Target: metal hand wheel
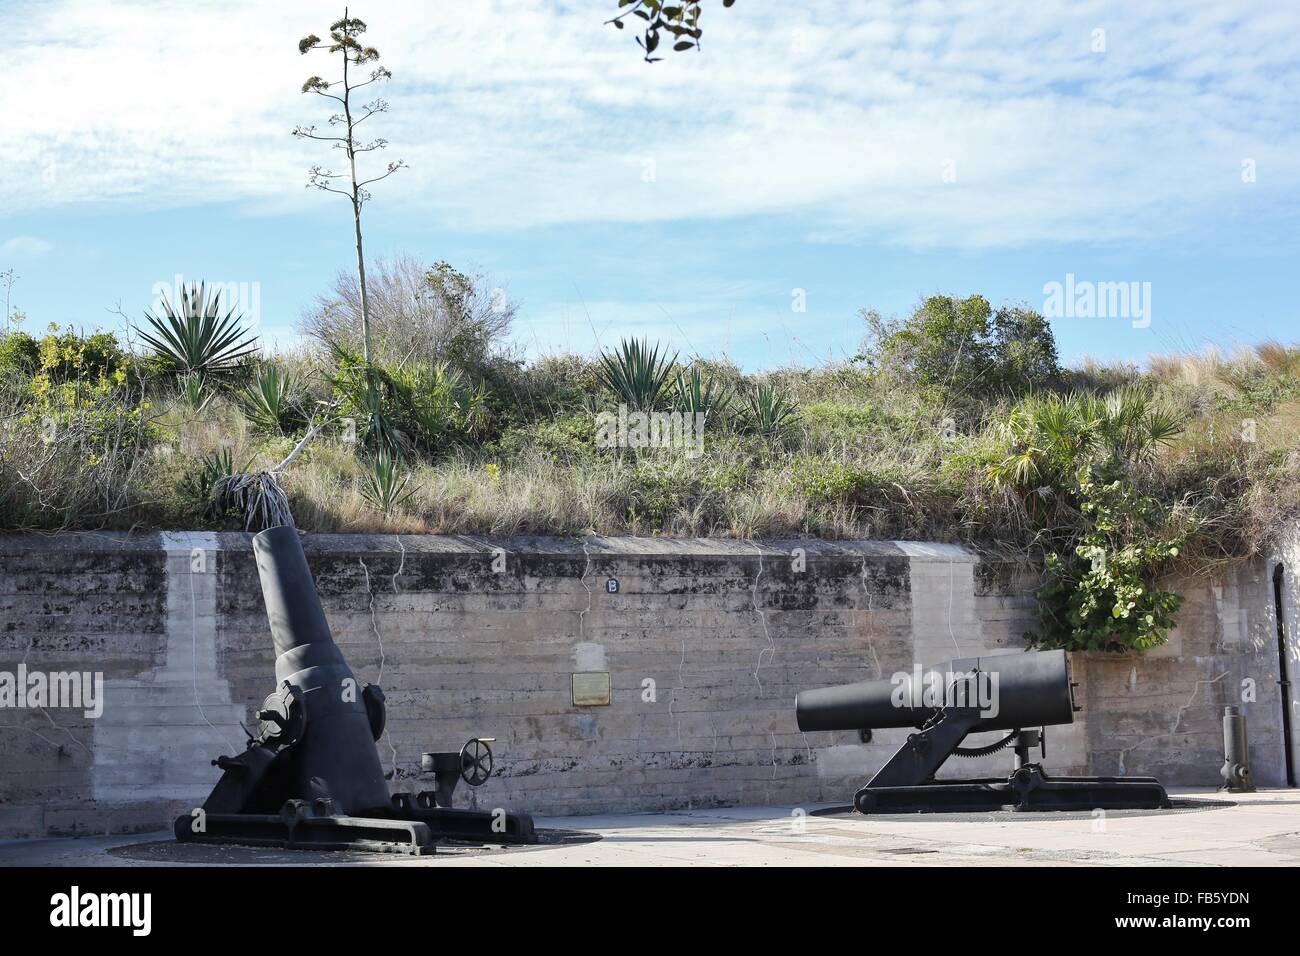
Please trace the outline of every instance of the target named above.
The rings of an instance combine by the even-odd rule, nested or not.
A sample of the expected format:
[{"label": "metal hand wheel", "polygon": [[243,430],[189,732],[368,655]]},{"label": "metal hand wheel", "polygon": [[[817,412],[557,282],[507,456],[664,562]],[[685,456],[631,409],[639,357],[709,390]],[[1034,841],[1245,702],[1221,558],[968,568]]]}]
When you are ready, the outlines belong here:
[{"label": "metal hand wheel", "polygon": [[483,784],[493,773],[493,756],[488,743],[494,742],[496,738],[472,738],[460,749],[461,777],[470,786],[477,787]]}]

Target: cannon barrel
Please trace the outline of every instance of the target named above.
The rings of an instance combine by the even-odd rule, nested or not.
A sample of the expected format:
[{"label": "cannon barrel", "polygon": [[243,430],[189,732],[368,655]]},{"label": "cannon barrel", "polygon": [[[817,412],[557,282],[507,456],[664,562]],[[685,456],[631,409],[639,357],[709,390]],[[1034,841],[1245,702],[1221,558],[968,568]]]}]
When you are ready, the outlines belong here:
[{"label": "cannon barrel", "polygon": [[982,718],[972,732],[999,730],[1072,723],[1075,710],[1068,658],[1063,650],[1010,654],[954,660],[940,668],[902,672],[891,678],[803,691],[796,696],[796,720],[801,731],[821,731],[921,727],[957,693],[967,705],[979,708]]},{"label": "cannon barrel", "polygon": [[275,526],[256,535],[252,542],[276,655],[276,681],[300,692],[306,727],[293,759],[294,796],[305,799],[331,797],[341,813],[351,814],[388,809],[390,797],[375,743],[375,733],[363,699],[362,689],[332,638],[296,528]]}]

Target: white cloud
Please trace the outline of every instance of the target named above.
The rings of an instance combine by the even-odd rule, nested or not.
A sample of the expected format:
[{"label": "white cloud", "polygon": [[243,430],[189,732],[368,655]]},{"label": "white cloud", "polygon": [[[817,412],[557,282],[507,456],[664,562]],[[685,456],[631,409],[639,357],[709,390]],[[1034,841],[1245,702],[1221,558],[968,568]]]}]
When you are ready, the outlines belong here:
[{"label": "white cloud", "polygon": [[[811,238],[886,240],[921,245],[976,246],[1169,235],[1253,203],[1280,216],[1294,213],[1300,185],[1292,158],[1300,147],[1293,106],[1300,98],[1300,6],[1193,0],[1173,8],[1144,10],[1124,1],[870,3],[812,0],[790,15],[788,5],[707,6],[703,50],[645,65],[628,33],[601,25],[616,2],[540,6],[535,0],[498,0],[472,4],[370,2],[363,14],[395,80],[383,91],[393,111],[371,122],[412,167],[377,188],[377,199],[464,227],[494,230],[584,221],[640,222],[784,214]],[[73,2],[43,2],[12,18],[11,59],[0,81],[0,161],[13,185],[0,194],[0,213],[95,201],[169,206],[236,201],[267,215],[328,200],[299,188],[306,168],[329,153],[287,135],[298,123],[325,123],[324,103],[297,91],[307,74],[327,71],[325,60],[296,54],[296,39],[329,26],[320,4],[231,2],[201,10],[191,3],[110,1],[93,7]],[[1255,160],[1259,182],[1242,184],[1241,162]],[[1089,49],[1097,28],[1105,29],[1106,53]],[[651,160],[655,181],[642,181]]]},{"label": "white cloud", "polygon": [[53,249],[53,244],[40,238],[31,236],[17,236],[0,243],[0,257],[34,257],[42,255]]}]

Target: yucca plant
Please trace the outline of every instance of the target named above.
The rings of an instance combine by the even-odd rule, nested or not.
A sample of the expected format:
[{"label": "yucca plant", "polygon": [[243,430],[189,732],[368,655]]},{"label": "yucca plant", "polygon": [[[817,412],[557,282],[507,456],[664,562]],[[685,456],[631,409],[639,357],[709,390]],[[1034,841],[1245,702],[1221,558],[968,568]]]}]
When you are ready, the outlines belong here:
[{"label": "yucca plant", "polygon": [[253,370],[250,380],[239,396],[239,403],[246,416],[256,427],[283,433],[286,425],[295,417],[295,410],[291,404],[295,383],[292,375],[280,369],[273,361],[258,366]]},{"label": "yucca plant", "polygon": [[196,374],[205,379],[231,374],[240,360],[256,352],[256,339],[243,327],[243,315],[237,315],[234,306],[222,313],[220,290],[210,294],[204,283],[192,284],[181,289],[181,303],[173,304],[164,296],[161,304],[162,316],[145,313],[153,331],[139,330],[140,335],[159,357],[173,366],[183,375]]},{"label": "yucca plant", "polygon": [[762,436],[769,439],[775,439],[781,437],[787,428],[793,424],[799,415],[797,405],[790,400],[784,390],[768,382],[758,382],[747,394],[748,411],[752,426]]},{"label": "yucca plant", "polygon": [[235,472],[222,476],[211,487],[209,513],[218,516],[234,511],[242,516],[245,530],[258,530],[281,526],[294,527],[294,522],[287,495],[280,484],[280,476],[290,467],[305,448],[334,418],[327,417],[312,424],[283,460],[268,470],[253,472]]},{"label": "yucca plant", "polygon": [[385,448],[381,448],[371,458],[362,489],[362,495],[369,503],[387,517],[413,493],[415,489],[408,489],[409,477],[399,457],[393,455]]},{"label": "yucca plant", "polygon": [[205,503],[210,502],[213,488],[221,480],[234,474],[233,455],[229,447],[222,447],[201,458],[196,469],[190,476],[186,484],[188,491],[193,498]]},{"label": "yucca plant", "polygon": [[732,398],[725,387],[715,387],[715,382],[711,379],[706,381],[698,368],[692,367],[684,374],[680,371],[676,374],[675,387],[675,396],[676,410],[691,415],[701,413],[707,416],[725,410]]},{"label": "yucca plant", "polygon": [[215,394],[207,385],[203,376],[195,372],[190,372],[177,377],[178,391],[179,400],[184,407],[196,414],[201,413],[209,405]]},{"label": "yucca plant", "polygon": [[646,341],[624,339],[613,354],[602,352],[596,374],[600,382],[610,390],[618,400],[632,411],[648,412],[655,409],[668,384],[677,357],[675,352],[671,358],[661,353],[659,344],[651,349]]},{"label": "yucca plant", "polygon": [[239,472],[221,478],[212,486],[210,512],[218,516],[233,511],[244,516],[244,530],[257,530],[294,524],[287,496],[278,482],[278,470],[253,472]]}]

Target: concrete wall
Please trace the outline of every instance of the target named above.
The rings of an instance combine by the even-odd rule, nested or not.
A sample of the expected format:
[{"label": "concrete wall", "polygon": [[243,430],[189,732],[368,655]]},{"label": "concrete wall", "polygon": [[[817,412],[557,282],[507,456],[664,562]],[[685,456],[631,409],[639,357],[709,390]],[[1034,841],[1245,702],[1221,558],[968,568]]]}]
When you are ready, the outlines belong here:
[{"label": "concrete wall", "polygon": [[[1034,620],[1034,569],[984,560],[960,547],[917,543],[628,539],[482,539],[461,537],[316,535],[305,543],[334,634],[358,677],[385,687],[390,719],[379,749],[395,789],[420,789],[419,754],[431,749],[455,749],[472,735],[495,736],[499,775],[478,791],[459,790],[461,804],[556,814],[731,804],[843,802],[900,742],[906,731],[881,731],[865,746],[851,733],[799,734],[791,705],[799,689],[877,677],[962,656],[1018,650]],[[242,534],[173,533],[145,535],[0,536],[0,669],[95,670],[107,677],[105,713],[93,721],[70,709],[0,709],[0,837],[154,829],[202,802],[218,773],[208,761],[242,746],[244,724],[273,687],[273,659],[249,538]],[[1183,582],[1183,622],[1168,647],[1139,657],[1076,656],[1082,712],[1073,726],[1049,729],[1047,766],[1062,772],[1157,773],[1167,785],[1215,784],[1222,757],[1219,713],[1254,683],[1255,700],[1246,704],[1258,781],[1283,782],[1277,647],[1269,564],[1260,562],[1213,581]],[[570,679],[577,672],[609,672],[613,686],[610,706],[575,707]],[[958,774],[1006,772],[1008,753],[954,767]]]}]

